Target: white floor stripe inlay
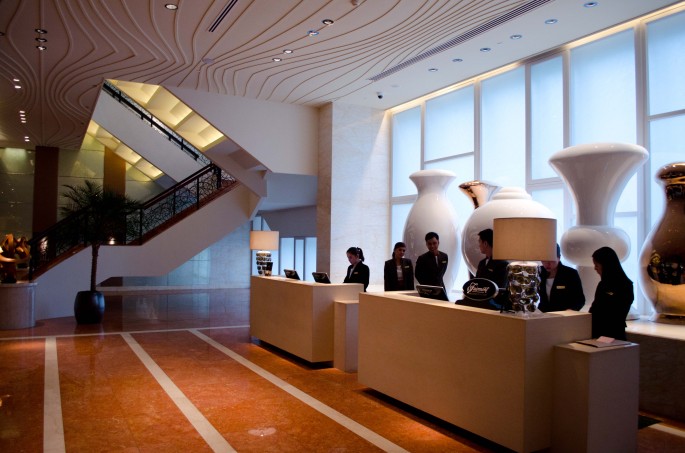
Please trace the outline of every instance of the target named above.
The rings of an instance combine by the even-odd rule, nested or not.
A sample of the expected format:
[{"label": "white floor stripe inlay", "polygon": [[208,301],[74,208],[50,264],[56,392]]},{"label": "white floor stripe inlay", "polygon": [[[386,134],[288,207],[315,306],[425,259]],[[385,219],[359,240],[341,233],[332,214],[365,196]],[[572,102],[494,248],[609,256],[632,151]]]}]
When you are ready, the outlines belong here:
[{"label": "white floor stripe inlay", "polygon": [[250,361],[204,334],[195,329],[188,330],[201,339],[239,363],[288,393],[354,433],[387,452],[408,453],[408,451],[395,444],[339,412],[307,394]]},{"label": "white floor stripe inlay", "polygon": [[57,350],[55,337],[47,337],[45,340],[45,363],[44,386],[44,404],[43,451],[49,453],[62,453],[66,451],[65,444],[61,402],[58,361]]},{"label": "white floor stripe inlay", "polygon": [[121,333],[122,336],[129,346],[160,385],[207,443],[214,452],[237,452],[182,392],[136,341],[129,333]]}]

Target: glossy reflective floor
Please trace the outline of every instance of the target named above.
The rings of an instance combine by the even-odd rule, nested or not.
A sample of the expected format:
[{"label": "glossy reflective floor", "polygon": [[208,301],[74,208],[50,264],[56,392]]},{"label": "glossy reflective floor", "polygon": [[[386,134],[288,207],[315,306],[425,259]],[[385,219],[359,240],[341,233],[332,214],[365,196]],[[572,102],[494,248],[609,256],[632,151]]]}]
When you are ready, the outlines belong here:
[{"label": "glossy reflective floor", "polygon": [[[215,451],[261,452],[361,452],[384,451],[437,452],[480,452],[503,451],[497,446],[358,384],[355,373],[346,373],[329,367],[313,366],[249,338],[249,290],[169,291],[144,290],[108,294],[105,319],[101,325],[77,326],[72,317],[41,321],[34,328],[0,332],[0,452],[99,452],[192,452]],[[638,452],[685,451],[685,425],[663,421],[638,430]]]}]

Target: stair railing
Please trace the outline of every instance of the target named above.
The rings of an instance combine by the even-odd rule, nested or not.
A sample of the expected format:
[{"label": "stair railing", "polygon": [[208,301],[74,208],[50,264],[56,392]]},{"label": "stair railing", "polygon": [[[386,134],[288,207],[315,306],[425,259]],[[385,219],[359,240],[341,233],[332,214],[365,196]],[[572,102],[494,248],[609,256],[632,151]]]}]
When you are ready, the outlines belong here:
[{"label": "stair railing", "polygon": [[201,152],[177,133],[124,93],[106,79],[102,86],[102,90],[139,117],[150,126],[164,136],[170,141],[193,158],[205,165],[209,165],[212,162]]},{"label": "stair railing", "polygon": [[[126,231],[136,231],[115,245],[128,245],[141,244],[155,235],[194,212],[222,193],[238,185],[237,180],[214,164],[210,164],[187,178],[145,202],[136,212],[128,215],[126,222],[130,226]],[[54,264],[90,245],[86,240],[85,228],[87,224],[85,212],[77,212],[61,220],[54,225],[29,240],[31,255],[29,266],[29,280],[48,269]]]}]

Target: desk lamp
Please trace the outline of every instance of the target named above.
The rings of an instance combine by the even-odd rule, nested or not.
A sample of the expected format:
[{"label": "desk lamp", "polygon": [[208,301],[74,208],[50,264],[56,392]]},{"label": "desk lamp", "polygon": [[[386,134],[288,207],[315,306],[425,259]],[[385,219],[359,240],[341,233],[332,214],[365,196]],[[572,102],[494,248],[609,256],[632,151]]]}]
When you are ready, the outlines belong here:
[{"label": "desk lamp", "polygon": [[250,231],[250,250],[256,250],[256,262],[258,274],[261,275],[270,276],[273,264],[271,260],[271,250],[279,250],[279,231]]},{"label": "desk lamp", "polygon": [[510,261],[507,268],[508,274],[508,293],[512,308],[516,314],[526,316],[535,311],[539,300],[538,289],[540,282],[538,270],[540,265],[539,261],[547,261],[556,260],[556,219],[544,218],[504,218],[494,219],[493,236],[493,259]]}]

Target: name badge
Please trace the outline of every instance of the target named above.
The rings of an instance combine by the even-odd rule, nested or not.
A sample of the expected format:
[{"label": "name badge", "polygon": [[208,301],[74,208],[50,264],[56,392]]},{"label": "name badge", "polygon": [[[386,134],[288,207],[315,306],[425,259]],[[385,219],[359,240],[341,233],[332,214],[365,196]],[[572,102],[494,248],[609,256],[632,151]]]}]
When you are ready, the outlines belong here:
[{"label": "name badge", "polygon": [[563,286],[559,285],[561,286],[557,286],[557,289],[564,289],[567,287]]}]

